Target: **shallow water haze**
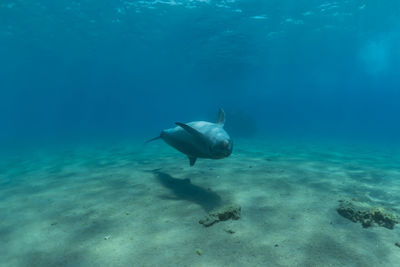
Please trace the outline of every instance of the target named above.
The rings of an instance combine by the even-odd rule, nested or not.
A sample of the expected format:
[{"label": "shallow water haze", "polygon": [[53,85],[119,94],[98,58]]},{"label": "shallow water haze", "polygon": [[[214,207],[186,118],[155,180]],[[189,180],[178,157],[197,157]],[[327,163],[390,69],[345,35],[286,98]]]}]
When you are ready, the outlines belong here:
[{"label": "shallow water haze", "polygon": [[[400,129],[399,117],[400,81],[399,74],[400,54],[397,48],[400,44],[400,4],[396,1],[373,1],[239,1],[232,0],[214,1],[209,0],[189,1],[10,1],[1,2],[0,9],[0,99],[2,128],[1,139],[44,137],[67,138],[71,136],[129,136],[158,134],[160,129],[170,127],[175,121],[214,120],[219,107],[241,114],[253,121],[259,135],[295,136],[387,140],[398,140]],[[242,120],[229,122],[229,113],[226,124],[238,129]],[[247,134],[238,130],[238,135]]]}]

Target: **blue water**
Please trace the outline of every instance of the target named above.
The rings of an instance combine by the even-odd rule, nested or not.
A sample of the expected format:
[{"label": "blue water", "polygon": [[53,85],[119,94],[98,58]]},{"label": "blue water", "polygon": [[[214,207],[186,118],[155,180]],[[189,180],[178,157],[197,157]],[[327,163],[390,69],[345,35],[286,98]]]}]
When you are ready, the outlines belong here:
[{"label": "blue water", "polygon": [[[351,199],[400,217],[400,0],[55,0],[0,0],[0,266],[340,266],[399,266],[400,229],[398,225],[392,230],[376,226],[366,229],[337,213],[338,201]],[[217,160],[199,158],[191,168],[188,158],[160,140],[145,145],[144,141],[159,135],[161,130],[175,126],[175,122],[202,120],[215,121],[219,107],[226,111],[225,129],[234,141],[233,152],[229,157]],[[241,205],[241,220],[230,220],[205,228],[198,222],[214,209],[227,204]]]},{"label": "blue water", "polygon": [[22,140],[61,140],[73,137],[118,137],[153,136],[176,121],[188,121],[200,119],[214,120],[219,106],[227,110],[227,126],[233,136],[276,136],[356,140],[398,142],[400,133],[400,1],[329,1],[323,0],[303,1],[213,0],[115,1],[2,0],[0,4],[0,137],[2,141],[17,143]]}]

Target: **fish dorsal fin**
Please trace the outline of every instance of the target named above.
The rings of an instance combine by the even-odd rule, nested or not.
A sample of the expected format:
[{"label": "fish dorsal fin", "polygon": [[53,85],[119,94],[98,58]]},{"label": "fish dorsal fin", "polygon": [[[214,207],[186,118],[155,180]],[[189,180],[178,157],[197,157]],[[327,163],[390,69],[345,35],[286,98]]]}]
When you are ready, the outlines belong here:
[{"label": "fish dorsal fin", "polygon": [[196,157],[189,157],[190,165],[191,166],[193,166],[195,163],[197,159]]},{"label": "fish dorsal fin", "polygon": [[177,125],[181,127],[190,134],[199,142],[206,146],[208,146],[208,142],[207,140],[202,133],[190,126],[186,124],[178,122],[176,122],[176,126]]},{"label": "fish dorsal fin", "polygon": [[224,125],[225,121],[225,113],[223,109],[221,107],[219,110],[218,117],[216,123],[222,125]]}]

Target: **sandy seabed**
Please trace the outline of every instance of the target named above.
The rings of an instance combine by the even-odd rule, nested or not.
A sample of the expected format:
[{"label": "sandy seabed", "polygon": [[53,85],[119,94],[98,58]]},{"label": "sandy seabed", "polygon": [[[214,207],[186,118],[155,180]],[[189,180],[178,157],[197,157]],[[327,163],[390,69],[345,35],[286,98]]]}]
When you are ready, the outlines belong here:
[{"label": "sandy seabed", "polygon": [[[199,159],[194,167],[190,167],[186,157],[160,141],[145,146],[136,141],[113,144],[91,144],[32,150],[3,157],[0,164],[0,266],[391,266],[400,266],[400,248],[394,245],[400,241],[400,225],[391,230],[380,227],[365,228],[340,216],[336,211],[339,199],[355,199],[384,207],[400,215],[400,158],[397,149],[320,143],[316,144],[236,139],[233,153],[228,159],[218,160]],[[239,204],[242,208],[241,219],[220,222],[207,228],[198,223],[209,211],[227,204]]]}]

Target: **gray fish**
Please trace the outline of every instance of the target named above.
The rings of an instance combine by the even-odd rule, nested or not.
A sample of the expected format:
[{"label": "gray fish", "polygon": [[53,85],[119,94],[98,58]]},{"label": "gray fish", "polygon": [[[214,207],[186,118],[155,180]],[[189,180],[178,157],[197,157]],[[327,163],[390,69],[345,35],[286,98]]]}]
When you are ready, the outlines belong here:
[{"label": "gray fish", "polygon": [[159,136],[149,140],[146,143],[162,138],[166,143],[188,156],[190,162],[190,166],[193,166],[198,158],[221,159],[227,157],[232,153],[233,143],[231,139],[223,127],[225,122],[225,112],[221,109],[219,109],[218,119],[216,123],[214,123],[203,121],[196,121],[185,123],[176,122],[177,126],[174,128],[163,130]]}]

